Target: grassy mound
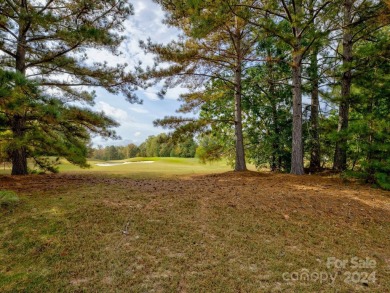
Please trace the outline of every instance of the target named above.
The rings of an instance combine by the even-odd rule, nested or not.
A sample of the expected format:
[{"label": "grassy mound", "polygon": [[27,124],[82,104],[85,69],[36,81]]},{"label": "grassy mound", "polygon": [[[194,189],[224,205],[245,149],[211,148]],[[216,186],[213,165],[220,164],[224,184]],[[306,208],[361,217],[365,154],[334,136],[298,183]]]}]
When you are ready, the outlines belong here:
[{"label": "grassy mound", "polygon": [[16,194],[15,192],[6,190],[0,190],[0,207],[4,208],[14,206],[18,204],[19,202],[19,198]]}]

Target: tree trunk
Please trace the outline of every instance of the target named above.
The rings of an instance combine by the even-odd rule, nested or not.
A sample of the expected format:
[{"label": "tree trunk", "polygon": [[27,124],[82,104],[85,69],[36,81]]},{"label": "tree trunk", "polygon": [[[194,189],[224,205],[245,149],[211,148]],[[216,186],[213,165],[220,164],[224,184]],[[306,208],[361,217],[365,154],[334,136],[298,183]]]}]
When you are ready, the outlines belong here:
[{"label": "tree trunk", "polygon": [[[25,123],[22,115],[18,114],[14,115],[12,123],[12,130],[15,144],[12,148],[10,155],[12,163],[12,175],[28,175],[27,160],[27,151],[26,147],[22,145],[20,141],[22,140],[25,134]],[[18,42],[15,61],[16,61],[15,68],[17,71],[25,75],[26,67],[26,33],[28,24],[23,24],[22,21],[19,25],[19,29]],[[26,4],[22,1],[22,8]]]},{"label": "tree trunk", "polygon": [[276,99],[275,94],[273,81],[271,79],[269,82],[269,90],[270,96],[268,96],[268,98],[272,108],[272,143],[271,166],[271,171],[273,172],[282,170],[281,169],[281,155],[280,136],[279,121],[278,116]]},{"label": "tree trunk", "polygon": [[312,52],[310,68],[311,81],[312,85],[311,94],[311,114],[310,119],[311,129],[311,135],[310,166],[309,168],[311,172],[318,172],[321,168],[320,146],[319,131],[319,96],[318,65],[318,61],[317,57],[318,51],[316,48]]},{"label": "tree trunk", "polygon": [[276,104],[274,101],[271,101],[272,109],[272,120],[274,133],[273,134],[273,140],[272,144],[273,148],[272,153],[272,162],[271,171],[280,171],[280,164],[276,164],[279,160],[280,156],[280,150],[279,131],[279,127],[277,111]]},{"label": "tree trunk", "polygon": [[297,46],[293,51],[292,80],[293,78],[293,121],[292,144],[291,173],[296,175],[300,175],[304,174],[303,161],[303,152],[302,129],[302,102],[301,79],[301,64],[302,56],[300,51],[300,46]]},{"label": "tree trunk", "polygon": [[[301,75],[302,69],[302,54],[301,33],[301,29],[299,23],[295,23],[293,29],[295,41],[292,54],[293,59],[292,70],[293,96],[293,116],[292,139],[292,148],[291,169],[291,173],[296,175],[300,175],[304,174],[303,151],[302,128],[302,91],[301,87],[302,83]],[[301,1],[296,1],[294,10],[296,15],[300,17],[302,13],[302,5]]]},{"label": "tree trunk", "polygon": [[235,164],[235,171],[243,171],[247,170],[246,166],[245,157],[244,143],[243,139],[242,120],[242,111],[241,107],[242,93],[242,63],[241,40],[241,32],[239,28],[238,20],[236,16],[236,33],[235,37],[236,45],[236,63],[234,83],[235,85],[234,97],[235,101],[235,149],[236,153]]},{"label": "tree trunk", "polygon": [[242,123],[241,102],[241,90],[239,85],[236,90],[240,91],[236,93],[235,94],[235,127],[236,149],[235,171],[244,171],[248,168],[246,168],[245,155],[243,139]]},{"label": "tree trunk", "polygon": [[26,148],[22,145],[21,140],[23,139],[24,133],[25,124],[23,118],[17,114],[13,118],[12,125],[13,139],[16,145],[11,149],[10,153],[12,164],[12,170],[11,175],[24,175],[28,174],[27,163],[27,152]]},{"label": "tree trunk", "polygon": [[[374,137],[375,133],[373,124],[374,124],[372,120],[370,120],[369,123],[368,147],[367,156],[367,160],[366,158],[367,164],[367,171],[366,182],[369,183],[375,183],[376,179],[375,178],[375,171],[374,162],[375,158],[374,141]],[[367,115],[371,115],[372,114],[374,105],[373,104],[373,100],[371,96],[369,106],[367,110]]]},{"label": "tree trunk", "polygon": [[272,60],[272,56],[271,49],[267,48],[267,63],[268,87],[269,95],[267,95],[269,101],[272,107],[272,126],[273,130],[272,137],[272,143],[271,166],[271,171],[273,172],[281,170],[281,154],[280,137],[279,122],[277,108],[277,100],[275,92],[275,86],[273,72],[273,62],[269,61]]},{"label": "tree trunk", "polygon": [[353,44],[350,26],[352,22],[352,8],[353,0],[345,0],[344,5],[344,13],[343,36],[343,52],[342,54],[344,71],[341,80],[341,100],[339,106],[339,115],[338,130],[339,136],[336,145],[333,169],[339,171],[344,171],[347,167],[347,142],[346,131],[348,130],[349,110],[349,102],[352,79],[351,65],[352,59],[352,48]]}]

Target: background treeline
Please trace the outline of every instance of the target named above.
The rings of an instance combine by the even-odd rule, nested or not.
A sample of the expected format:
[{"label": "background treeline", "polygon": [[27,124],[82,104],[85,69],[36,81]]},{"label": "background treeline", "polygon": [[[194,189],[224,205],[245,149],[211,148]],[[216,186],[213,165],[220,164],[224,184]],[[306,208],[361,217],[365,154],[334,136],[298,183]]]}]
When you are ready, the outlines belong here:
[{"label": "background treeline", "polygon": [[[174,136],[197,132],[203,150],[199,152],[205,160],[213,160],[222,156],[230,158],[236,171],[244,171],[248,160],[258,166],[267,165],[271,170],[288,172],[299,175],[308,172],[319,172],[325,168],[358,176],[369,182],[375,182],[385,188],[390,188],[390,51],[389,5],[382,1],[338,0],[334,1],[318,0],[283,1],[271,0],[256,1],[236,0],[223,1],[177,0],[155,0],[166,12],[166,22],[182,31],[181,38],[166,45],[155,43],[151,40],[140,43],[145,51],[156,55],[156,66],[147,72],[147,78],[157,83],[166,81],[161,93],[180,84],[189,89],[189,93],[181,96],[182,106],[177,111],[187,116],[174,116],[158,120],[154,123],[173,130]],[[195,112],[200,114],[192,118],[187,115]],[[171,65],[159,67],[161,63]]]},{"label": "background treeline", "polygon": [[90,158],[100,160],[119,160],[137,157],[176,157],[191,158],[195,157],[196,150],[198,146],[197,145],[193,138],[188,138],[182,141],[176,141],[163,133],[156,136],[150,136],[142,143],[138,146],[134,144],[130,144],[126,146],[99,146],[96,148],[90,148]]}]

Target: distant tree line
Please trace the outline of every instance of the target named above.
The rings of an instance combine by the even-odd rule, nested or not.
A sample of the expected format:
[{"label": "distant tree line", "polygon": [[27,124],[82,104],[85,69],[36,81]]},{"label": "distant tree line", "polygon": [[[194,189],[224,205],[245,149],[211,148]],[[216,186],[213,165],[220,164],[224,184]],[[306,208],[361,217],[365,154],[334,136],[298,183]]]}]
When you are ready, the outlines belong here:
[{"label": "distant tree line", "polygon": [[164,133],[156,136],[150,136],[142,143],[138,146],[132,143],[125,146],[115,146],[113,145],[104,147],[100,145],[96,148],[90,148],[90,156],[92,159],[103,160],[119,160],[137,157],[174,157],[191,158],[195,157],[197,147],[197,144],[193,138],[188,138],[181,141],[176,141]]}]

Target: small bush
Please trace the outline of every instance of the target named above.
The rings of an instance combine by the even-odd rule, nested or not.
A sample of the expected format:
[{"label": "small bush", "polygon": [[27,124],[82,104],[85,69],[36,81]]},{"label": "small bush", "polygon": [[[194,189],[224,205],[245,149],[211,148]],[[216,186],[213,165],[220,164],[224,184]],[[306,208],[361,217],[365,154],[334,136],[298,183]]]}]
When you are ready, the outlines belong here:
[{"label": "small bush", "polygon": [[390,175],[389,175],[385,173],[376,173],[375,176],[377,184],[383,189],[386,190],[390,190]]},{"label": "small bush", "polygon": [[0,190],[0,207],[4,208],[14,206],[18,204],[20,200],[19,201],[19,197],[14,192],[5,190]]}]

